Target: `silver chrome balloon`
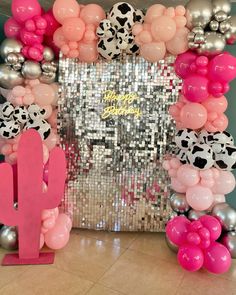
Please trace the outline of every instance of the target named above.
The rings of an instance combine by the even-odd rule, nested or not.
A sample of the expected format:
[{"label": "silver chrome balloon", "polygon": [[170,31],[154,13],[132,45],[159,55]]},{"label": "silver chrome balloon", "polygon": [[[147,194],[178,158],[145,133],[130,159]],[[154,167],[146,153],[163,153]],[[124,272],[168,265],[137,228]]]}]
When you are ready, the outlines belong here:
[{"label": "silver chrome balloon", "polygon": [[15,39],[7,38],[1,43],[0,48],[0,56],[1,56],[4,61],[5,59],[9,53],[20,53],[23,46],[21,42]]},{"label": "silver chrome balloon", "polygon": [[186,10],[187,26],[190,30],[194,27],[204,27],[210,22],[212,15],[212,4],[211,0],[191,0],[185,5]]},{"label": "silver chrome balloon", "polygon": [[18,72],[14,70],[9,66],[5,64],[0,64],[0,87],[7,89],[11,89],[16,86],[23,84],[24,80],[20,72]]},{"label": "silver chrome balloon", "polygon": [[166,243],[170,250],[171,250],[176,253],[178,252],[179,247],[169,240],[168,236],[166,234],[165,237]]},{"label": "silver chrome balloon", "polygon": [[233,15],[229,20],[230,26],[229,30],[226,32],[225,36],[227,43],[227,44],[232,45],[236,42],[236,15]]},{"label": "silver chrome balloon", "polygon": [[214,20],[212,20],[209,25],[209,26],[212,32],[213,31],[217,31],[218,30],[220,25],[218,21]]},{"label": "silver chrome balloon", "polygon": [[198,48],[197,50],[199,54],[201,54],[209,56],[213,56],[221,53],[224,49],[226,45],[226,41],[224,36],[222,34],[214,32],[206,32],[205,35],[205,43]]},{"label": "silver chrome balloon", "polygon": [[214,15],[214,19],[219,22],[221,22],[227,20],[228,16],[225,12],[221,11],[218,12]]},{"label": "silver chrome balloon", "polygon": [[228,249],[230,253],[232,258],[235,259],[236,259],[236,232],[232,231],[233,232],[225,232],[222,236],[220,242],[221,243]]},{"label": "silver chrome balloon", "polygon": [[38,62],[30,61],[25,61],[22,67],[22,69],[21,71],[23,76],[27,79],[37,79],[41,76],[42,72],[40,64]]},{"label": "silver chrome balloon", "polygon": [[47,75],[43,73],[40,77],[39,79],[41,83],[49,84],[53,84],[51,83],[55,82],[56,78],[56,74],[55,73],[51,73],[51,75]]},{"label": "silver chrome balloon", "polygon": [[54,57],[55,57],[54,53],[52,49],[48,47],[45,47],[43,53],[43,59],[46,61],[53,61]]},{"label": "silver chrome balloon", "polygon": [[13,226],[3,226],[0,231],[0,244],[2,248],[9,250],[16,250],[18,247],[18,237],[17,228]]},{"label": "silver chrome balloon", "polygon": [[170,198],[170,205],[173,210],[178,213],[185,213],[189,211],[190,207],[187,202],[185,194],[175,193],[173,193]]},{"label": "silver chrome balloon", "polygon": [[212,0],[213,10],[213,14],[215,14],[219,12],[220,11],[222,11],[226,13],[227,14],[229,14],[231,10],[231,4],[229,0]]},{"label": "silver chrome balloon", "polygon": [[221,22],[219,26],[219,31],[223,34],[225,34],[228,30],[229,32],[230,27],[231,29],[230,21],[228,20],[224,20],[226,21]]},{"label": "silver chrome balloon", "polygon": [[220,222],[224,230],[229,231],[234,230],[236,227],[236,210],[231,207],[226,203],[219,203],[215,205],[212,210],[211,215],[217,218]]},{"label": "silver chrome balloon", "polygon": [[206,215],[208,213],[205,211],[197,211],[192,209],[192,211],[191,209],[188,213],[188,219],[192,221],[197,220],[202,216]]}]

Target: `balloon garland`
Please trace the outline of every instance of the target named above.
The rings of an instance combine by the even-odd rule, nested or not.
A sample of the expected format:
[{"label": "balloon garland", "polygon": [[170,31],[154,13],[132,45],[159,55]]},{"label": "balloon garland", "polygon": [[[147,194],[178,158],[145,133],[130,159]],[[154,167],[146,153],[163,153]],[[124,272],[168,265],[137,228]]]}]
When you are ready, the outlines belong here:
[{"label": "balloon garland", "polygon": [[[236,169],[236,149],[232,136],[225,131],[228,125],[228,120],[226,116],[227,100],[224,95],[230,88],[229,84],[236,76],[236,58],[223,50],[226,44],[233,45],[236,41],[236,16],[231,16],[231,6],[229,0],[190,0],[186,6],[166,7],[160,4],[155,4],[148,8],[145,14],[128,3],[122,2],[116,3],[106,15],[102,7],[96,4],[81,5],[75,0],[55,0],[52,10],[44,13],[37,0],[12,0],[12,17],[6,23],[4,27],[6,38],[1,45],[0,53],[4,63],[0,65],[0,91],[7,101],[1,106],[0,119],[1,153],[5,156],[5,160],[13,164],[17,164],[17,145],[22,132],[30,127],[39,131],[44,143],[45,182],[43,189],[47,190],[47,161],[50,150],[59,142],[56,131],[57,99],[58,86],[55,82],[57,67],[56,59],[59,49],[66,58],[76,58],[80,61],[89,63],[104,59],[108,61],[120,58],[123,54],[138,55],[150,62],[158,62],[169,54],[176,55],[175,68],[176,74],[183,79],[183,86],[179,101],[170,107],[170,113],[176,123],[177,130],[175,138],[176,153],[166,158],[162,165],[171,179],[171,187],[175,191],[170,198],[170,205],[177,214],[184,214],[188,217],[178,216],[169,221],[166,229],[168,246],[178,252],[178,261],[186,270],[195,271],[203,266],[212,273],[223,273],[230,268],[230,254],[235,258],[236,239],[233,234],[223,233],[221,243],[215,241],[220,237],[222,230],[231,230],[236,228],[236,212],[225,203],[225,195],[233,191],[235,187],[235,180],[231,170]],[[42,212],[41,248],[46,243],[50,248],[57,249],[63,247],[68,240],[72,222],[67,215],[60,213],[55,209]],[[132,199],[128,188],[124,188],[124,199]],[[3,230],[14,234],[16,230],[7,228]],[[149,189],[151,198],[151,190],[158,189],[155,185]],[[214,217],[205,215],[211,211]],[[63,228],[64,237],[60,239]],[[233,240],[235,247],[230,248]],[[19,10],[19,5],[25,9]]]}]

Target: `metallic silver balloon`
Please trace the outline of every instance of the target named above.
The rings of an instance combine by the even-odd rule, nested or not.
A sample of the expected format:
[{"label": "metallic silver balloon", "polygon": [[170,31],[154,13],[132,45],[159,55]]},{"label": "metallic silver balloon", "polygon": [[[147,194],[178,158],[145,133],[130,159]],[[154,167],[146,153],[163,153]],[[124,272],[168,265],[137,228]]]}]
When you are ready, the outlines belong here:
[{"label": "metallic silver balloon", "polygon": [[219,22],[221,22],[227,20],[228,16],[225,12],[221,11],[217,12],[214,16],[215,20]]},{"label": "metallic silver balloon", "polygon": [[3,226],[0,231],[0,244],[2,248],[9,250],[16,250],[18,247],[18,237],[17,228],[13,226]]},{"label": "metallic silver balloon", "polygon": [[20,53],[23,46],[21,42],[15,39],[7,38],[1,43],[0,48],[0,56],[1,56],[4,61],[5,59],[9,53]]},{"label": "metallic silver balloon", "polygon": [[48,75],[42,74],[39,79],[40,81],[41,82],[46,84],[50,84],[55,82],[56,78],[56,74],[54,73],[53,72],[50,76]]},{"label": "metallic silver balloon", "polygon": [[229,14],[231,10],[231,5],[229,0],[212,0],[213,9],[213,13],[215,14],[220,11],[222,11],[226,13],[227,14]]},{"label": "metallic silver balloon", "polygon": [[53,50],[51,48],[47,47],[45,47],[43,53],[43,59],[46,61],[51,61],[53,60],[55,56]]},{"label": "metallic silver balloon", "polygon": [[219,22],[215,20],[212,20],[209,25],[209,26],[212,32],[213,31],[217,31],[219,28]]},{"label": "metallic silver balloon", "polygon": [[221,243],[228,249],[230,253],[232,258],[236,259],[236,232],[232,231],[233,232],[227,232],[222,235],[220,242]]},{"label": "metallic silver balloon", "polygon": [[37,79],[41,76],[42,72],[40,64],[38,62],[30,61],[25,61],[22,67],[22,68],[21,72],[23,76],[27,79]]},{"label": "metallic silver balloon", "polygon": [[167,236],[166,234],[165,237],[166,243],[170,250],[171,250],[176,253],[178,252],[179,247],[172,242],[171,242]]},{"label": "metallic silver balloon", "polygon": [[224,230],[229,231],[236,229],[236,210],[231,207],[226,203],[219,203],[215,205],[212,210],[211,215],[217,218],[220,222]]},{"label": "metallic silver balloon", "polygon": [[227,31],[225,35],[227,42],[227,44],[232,45],[236,42],[236,15],[234,15],[229,19],[230,27],[228,31]]},{"label": "metallic silver balloon", "polygon": [[191,0],[185,5],[186,10],[187,26],[190,30],[194,27],[204,27],[210,22],[212,15],[212,4],[211,0]]},{"label": "metallic silver balloon", "polygon": [[201,54],[209,56],[213,56],[221,53],[224,49],[226,45],[226,41],[224,36],[222,34],[214,32],[206,32],[205,35],[205,43],[198,48],[200,49],[197,49],[198,53]]},{"label": "metallic silver balloon", "polygon": [[10,65],[14,65],[18,63],[18,58],[17,54],[13,53],[9,53],[6,58],[5,60],[7,64],[8,62]]},{"label": "metallic silver balloon", "polygon": [[170,205],[173,210],[178,213],[185,213],[189,211],[190,207],[187,202],[185,194],[175,193],[173,193],[170,198]]},{"label": "metallic silver balloon", "polygon": [[231,28],[230,21],[228,20],[226,20],[222,22],[221,21],[219,29],[222,34],[224,34]]},{"label": "metallic silver balloon", "polygon": [[23,84],[24,80],[20,72],[14,70],[9,66],[5,64],[0,64],[0,87],[7,89],[11,89],[16,86]]},{"label": "metallic silver balloon", "polygon": [[192,221],[200,219],[198,218],[200,217],[207,214],[207,212],[205,211],[197,211],[192,209],[192,211],[191,209],[188,213],[188,219]]}]

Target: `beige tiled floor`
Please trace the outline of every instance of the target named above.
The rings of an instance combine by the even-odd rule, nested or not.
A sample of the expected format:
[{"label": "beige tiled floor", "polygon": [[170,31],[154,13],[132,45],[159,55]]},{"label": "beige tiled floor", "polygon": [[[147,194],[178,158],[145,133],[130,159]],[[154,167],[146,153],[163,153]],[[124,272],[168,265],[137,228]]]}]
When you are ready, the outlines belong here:
[{"label": "beige tiled floor", "polygon": [[[94,295],[171,295],[236,295],[236,260],[229,272],[221,276],[212,275],[203,270],[197,273],[188,273],[181,269],[177,263],[176,259],[176,255],[169,250],[165,243],[164,234],[152,233],[115,233],[99,232],[83,230],[73,230],[70,241],[66,248],[56,253],[55,264],[50,266],[32,266],[10,267],[0,267],[0,295],[71,295],[69,294],[77,295],[81,294]],[[6,251],[0,250],[0,260]]]}]

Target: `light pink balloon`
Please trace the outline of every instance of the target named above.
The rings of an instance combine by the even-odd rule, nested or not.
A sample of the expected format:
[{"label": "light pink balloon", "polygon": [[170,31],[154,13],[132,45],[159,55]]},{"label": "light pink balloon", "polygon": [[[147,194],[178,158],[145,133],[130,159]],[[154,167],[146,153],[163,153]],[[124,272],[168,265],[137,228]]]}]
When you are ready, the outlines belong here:
[{"label": "light pink balloon", "polygon": [[59,141],[59,138],[57,134],[55,134],[52,130],[50,134],[47,138],[44,142],[44,143],[47,147],[50,152],[58,143]]},{"label": "light pink balloon", "polygon": [[45,243],[44,239],[44,235],[41,231],[40,236],[40,244],[39,249],[42,249],[44,245],[44,241]]},{"label": "light pink balloon", "polygon": [[225,96],[222,96],[218,98],[216,98],[212,96],[211,96],[205,100],[202,104],[207,110],[209,112],[224,113],[226,111],[228,104],[227,100]]},{"label": "light pink balloon", "polygon": [[87,63],[95,62],[98,58],[97,44],[96,41],[95,41],[88,43],[80,42],[79,45],[79,59],[84,62],[89,62]]},{"label": "light pink balloon", "polygon": [[195,130],[203,127],[207,120],[207,112],[206,110],[201,104],[197,103],[186,103],[181,110],[180,115],[181,122],[182,122],[185,127],[185,128],[189,128]]},{"label": "light pink balloon", "polygon": [[68,18],[74,17],[78,17],[80,12],[80,7],[76,0],[56,0],[53,5],[53,14],[55,18],[59,23],[63,24],[64,20]]},{"label": "light pink balloon", "polygon": [[182,27],[184,28],[177,29],[176,33],[172,39],[167,42],[166,43],[166,47],[168,52],[174,55],[177,55],[186,52],[188,49],[188,41],[187,36],[189,32],[189,31],[186,27]]},{"label": "light pink balloon", "polygon": [[188,187],[193,186],[199,183],[200,178],[199,175],[199,171],[190,166],[191,165],[186,164],[181,166],[180,166],[177,172],[177,177],[178,181],[182,183],[183,185]]},{"label": "light pink balloon", "polygon": [[106,18],[106,16],[105,12],[102,7],[96,4],[87,4],[82,10],[80,14],[80,18],[87,24],[92,24],[96,26],[98,26],[101,21],[102,20]]},{"label": "light pink balloon", "polygon": [[166,7],[160,4],[155,4],[151,6],[150,6],[147,11],[144,19],[146,21],[144,22],[150,23],[155,19],[158,17],[162,16],[164,13],[166,9]]},{"label": "light pink balloon", "polygon": [[48,105],[49,105],[54,101],[55,95],[53,88],[49,85],[47,84],[41,83],[36,85],[32,88],[32,92],[35,98],[35,102],[41,106]]},{"label": "light pink balloon", "polygon": [[12,14],[15,20],[19,23],[23,23],[27,20],[32,18],[35,16],[41,15],[42,9],[41,11],[41,7],[38,1],[36,0],[12,0],[11,5]]},{"label": "light pink balloon", "polygon": [[185,193],[187,188],[185,187],[187,186],[185,186],[175,178],[171,178],[171,188],[175,191],[181,193]]},{"label": "light pink balloon", "polygon": [[21,27],[16,21],[13,17],[9,18],[4,24],[4,32],[7,38],[18,38],[19,36],[20,31]]},{"label": "light pink balloon", "polygon": [[[218,194],[214,194],[213,197],[214,199],[212,207],[214,206],[216,204],[221,203],[225,203],[226,201],[225,195]],[[209,208],[210,210],[211,208],[211,207]]]},{"label": "light pink balloon", "polygon": [[215,184],[212,189],[213,193],[223,195],[231,193],[235,188],[235,178],[233,174],[231,172],[227,171],[219,171],[219,178],[218,176],[215,180]]},{"label": "light pink balloon", "polygon": [[62,226],[63,226],[70,232],[72,228],[72,221],[70,217],[66,214],[65,213],[60,213],[58,216],[57,220],[56,218],[56,224]]},{"label": "light pink balloon", "polygon": [[145,59],[150,62],[157,62],[161,60],[165,57],[166,52],[166,48],[164,42],[150,42],[152,43],[144,44],[142,45],[140,49],[140,55]]},{"label": "light pink balloon", "polygon": [[167,16],[160,16],[153,21],[151,25],[151,31],[152,35],[156,41],[161,41],[166,42],[172,39],[174,36],[176,32],[176,24],[174,20],[171,17]]},{"label": "light pink balloon", "polygon": [[45,235],[45,242],[48,247],[52,249],[57,250],[62,248],[65,247],[69,240],[69,232],[64,226],[60,225],[56,225],[55,227],[48,231]]},{"label": "light pink balloon", "polygon": [[45,221],[44,219],[43,226],[44,228],[49,230],[50,229],[51,229],[55,226],[56,222],[56,220],[54,216],[50,216],[52,217],[46,219]]},{"label": "light pink balloon", "polygon": [[60,27],[54,32],[53,37],[53,41],[58,48],[59,46],[59,48],[63,46],[67,41],[63,33],[62,27]]},{"label": "light pink balloon", "polygon": [[186,199],[189,205],[195,210],[200,211],[207,210],[212,204],[214,200],[213,198],[212,191],[208,188],[204,187],[200,185],[196,185],[196,186],[188,188],[186,192]]},{"label": "light pink balloon", "polygon": [[80,41],[83,37],[85,30],[85,25],[84,21],[81,18],[75,17],[71,18],[68,18],[63,21],[62,30],[65,37],[70,41]]}]

